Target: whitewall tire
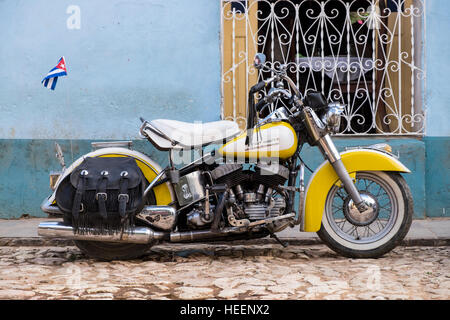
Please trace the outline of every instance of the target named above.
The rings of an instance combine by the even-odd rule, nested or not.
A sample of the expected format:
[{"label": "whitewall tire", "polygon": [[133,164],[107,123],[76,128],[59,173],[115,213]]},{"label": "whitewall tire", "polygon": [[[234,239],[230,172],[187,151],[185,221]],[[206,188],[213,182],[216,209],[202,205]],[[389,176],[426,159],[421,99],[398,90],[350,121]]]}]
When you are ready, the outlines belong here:
[{"label": "whitewall tire", "polygon": [[350,209],[350,198],[342,187],[335,185],[329,190],[323,215],[321,228],[317,234],[325,244],[333,250],[347,257],[356,258],[377,258],[392,250],[403,240],[409,230],[412,221],[413,211],[413,202],[411,192],[403,177],[399,173],[391,172],[372,171],[374,172],[357,172],[355,184],[360,192],[375,202],[373,213],[361,219],[357,216],[360,212]]}]

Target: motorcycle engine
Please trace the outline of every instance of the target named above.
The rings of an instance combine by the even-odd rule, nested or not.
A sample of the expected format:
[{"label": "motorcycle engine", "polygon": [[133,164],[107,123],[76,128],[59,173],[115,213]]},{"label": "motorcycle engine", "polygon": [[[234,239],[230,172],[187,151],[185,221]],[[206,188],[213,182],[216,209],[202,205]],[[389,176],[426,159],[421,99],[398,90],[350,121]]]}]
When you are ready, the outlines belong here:
[{"label": "motorcycle engine", "polygon": [[[275,217],[283,214],[286,206],[286,202],[284,198],[280,196],[278,197],[274,196],[273,189],[260,184],[256,190],[248,190],[244,191],[241,185],[236,186],[230,190],[230,196],[228,202],[229,205],[228,210],[229,219],[230,224],[237,226],[241,224],[235,222],[235,220],[244,220],[242,223],[245,224],[245,220],[254,221],[263,220],[263,219]],[[233,217],[229,217],[232,213]]]},{"label": "motorcycle engine", "polygon": [[211,172],[212,176],[216,183],[225,183],[231,187],[228,202],[228,220],[230,224],[235,226],[245,224],[245,220],[250,221],[256,221],[278,216],[283,214],[287,203],[283,197],[274,195],[273,187],[284,184],[289,175],[289,169],[279,164],[273,164],[269,165],[260,163],[255,166],[255,171],[242,171],[242,165],[236,164],[229,164],[220,166]]},{"label": "motorcycle engine", "polygon": [[205,212],[205,207],[204,202],[200,202],[200,203],[194,205],[194,207],[186,216],[187,225],[191,228],[194,229],[201,229],[207,226],[212,223],[214,215],[215,206],[210,204],[210,208],[209,213]]},{"label": "motorcycle engine", "polygon": [[[284,185],[289,175],[289,169],[279,164],[256,164],[254,171],[248,170],[243,170],[242,164],[225,164],[219,166],[210,172],[214,183],[219,184],[227,184],[229,187],[229,195],[226,207],[228,218],[228,223],[232,226],[241,226],[253,221],[263,220],[269,218],[275,217],[283,214],[286,207],[286,203],[285,198],[275,193],[273,188],[280,185]],[[200,201],[193,205],[186,215],[186,223],[189,228],[194,229],[199,229],[206,228],[212,223],[215,209],[215,204],[211,201],[209,208],[209,212],[205,212],[206,206],[204,201]]]}]

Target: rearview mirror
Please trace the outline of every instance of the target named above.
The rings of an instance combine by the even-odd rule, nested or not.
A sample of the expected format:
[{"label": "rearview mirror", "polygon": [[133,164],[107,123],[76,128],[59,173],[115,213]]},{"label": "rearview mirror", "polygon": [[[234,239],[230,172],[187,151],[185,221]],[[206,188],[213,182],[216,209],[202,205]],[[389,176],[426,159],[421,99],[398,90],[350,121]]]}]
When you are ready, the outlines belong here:
[{"label": "rearview mirror", "polygon": [[266,60],[266,56],[262,53],[258,53],[255,55],[254,62],[254,67],[259,70],[260,69],[264,66]]}]

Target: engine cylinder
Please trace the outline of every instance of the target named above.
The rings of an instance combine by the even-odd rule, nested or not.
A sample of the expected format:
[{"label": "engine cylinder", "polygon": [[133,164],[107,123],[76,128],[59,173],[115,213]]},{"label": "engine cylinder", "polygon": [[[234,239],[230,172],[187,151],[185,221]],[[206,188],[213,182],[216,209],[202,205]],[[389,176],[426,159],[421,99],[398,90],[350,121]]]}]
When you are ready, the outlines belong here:
[{"label": "engine cylinder", "polygon": [[261,220],[266,218],[279,216],[283,213],[286,206],[286,203],[284,199],[280,197],[273,199],[272,207],[265,203],[250,203],[245,205],[244,211],[248,219],[253,221],[257,220]]}]

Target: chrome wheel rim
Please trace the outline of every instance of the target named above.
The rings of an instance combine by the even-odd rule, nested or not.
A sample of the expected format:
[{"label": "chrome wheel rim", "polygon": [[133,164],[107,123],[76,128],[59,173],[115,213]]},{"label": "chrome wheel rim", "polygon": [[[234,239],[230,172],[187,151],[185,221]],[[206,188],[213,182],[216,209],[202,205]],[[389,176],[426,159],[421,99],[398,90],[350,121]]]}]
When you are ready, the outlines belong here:
[{"label": "chrome wheel rim", "polygon": [[362,222],[351,217],[356,213],[349,214],[349,204],[353,203],[343,187],[333,186],[327,197],[325,209],[326,211],[326,219],[333,230],[339,237],[353,243],[360,244],[364,244],[376,242],[385,237],[392,229],[398,217],[398,203],[394,191],[391,186],[377,175],[366,172],[356,174],[355,185],[364,197],[372,199],[376,202],[375,207],[376,211],[367,216],[367,220],[362,219]]}]

